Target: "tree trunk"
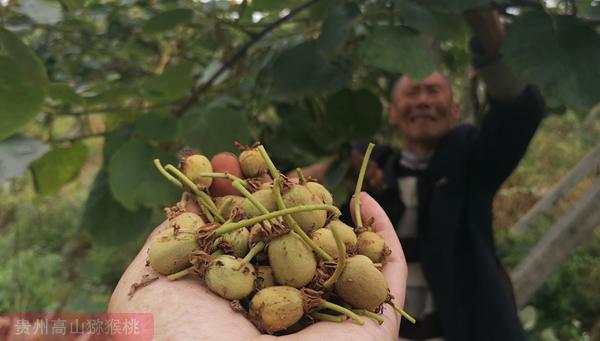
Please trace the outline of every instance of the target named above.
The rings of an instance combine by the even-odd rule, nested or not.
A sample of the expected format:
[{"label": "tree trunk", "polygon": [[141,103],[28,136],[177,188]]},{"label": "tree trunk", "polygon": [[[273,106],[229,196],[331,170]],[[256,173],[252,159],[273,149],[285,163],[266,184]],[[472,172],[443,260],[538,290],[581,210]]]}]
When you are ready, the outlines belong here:
[{"label": "tree trunk", "polygon": [[586,239],[600,224],[600,179],[599,177],[580,200],[574,204],[570,210],[559,219],[536,245],[529,254],[511,273],[517,303],[520,308],[531,299],[533,295],[545,282],[562,261],[567,258],[577,245]]},{"label": "tree trunk", "polygon": [[529,232],[534,224],[535,220],[542,215],[547,215],[557,202],[567,194],[574,187],[597,166],[600,165],[600,143],[594,147],[594,149],[582,160],[565,176],[561,180],[551,191],[534,205],[512,228],[515,232],[524,234]]}]

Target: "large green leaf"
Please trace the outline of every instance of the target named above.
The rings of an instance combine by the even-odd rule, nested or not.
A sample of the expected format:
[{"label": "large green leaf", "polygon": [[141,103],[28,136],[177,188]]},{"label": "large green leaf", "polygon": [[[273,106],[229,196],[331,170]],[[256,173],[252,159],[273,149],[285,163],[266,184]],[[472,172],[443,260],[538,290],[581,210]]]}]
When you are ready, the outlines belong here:
[{"label": "large green leaf", "polygon": [[78,95],[73,89],[70,85],[63,83],[50,83],[48,86],[48,96],[52,101],[63,104],[79,105],[83,105],[85,102],[84,98]]},{"label": "large green leaf", "polygon": [[141,207],[151,207],[159,205],[167,205],[171,204],[175,201],[180,190],[172,184],[164,179],[161,174],[157,171],[153,164],[154,158],[160,158],[163,164],[170,163],[174,163],[175,159],[170,155],[160,151],[141,141],[135,140],[131,140],[120,147],[110,159],[108,167],[110,188],[112,193],[116,200],[129,210],[135,210]]},{"label": "large green leaf", "polygon": [[421,79],[426,77],[436,69],[430,52],[421,36],[413,31],[405,28],[380,27],[375,29],[359,47],[359,52],[362,60],[366,64],[380,68],[387,71],[406,74],[415,79]]},{"label": "large green leaf", "polygon": [[179,132],[182,141],[189,146],[210,157],[216,153],[223,151],[235,151],[234,142],[237,141],[243,144],[250,144],[251,138],[247,117],[243,113],[224,107],[213,107],[193,110],[186,113],[180,121]]},{"label": "large green leaf", "polygon": [[46,24],[53,25],[61,21],[63,17],[61,3],[57,0],[20,0],[18,3],[18,10],[37,22],[41,24]]},{"label": "large green leaf", "polygon": [[18,131],[41,111],[44,99],[47,80],[45,69],[39,58],[12,33],[0,27],[0,140]]},{"label": "large green leaf", "polygon": [[89,149],[84,143],[79,143],[66,147],[55,147],[41,158],[32,163],[31,168],[33,175],[35,187],[38,193],[45,195],[55,194],[59,190],[67,183],[77,178],[81,168],[88,158],[89,154]]},{"label": "large green leaf", "polygon": [[114,199],[110,190],[108,173],[106,169],[102,168],[96,177],[84,207],[83,214],[81,221],[81,228],[89,230],[96,241],[103,243],[112,245],[119,244],[133,240],[143,231],[150,221],[152,214],[152,209],[142,209],[135,211],[131,211],[127,209]]},{"label": "large green leaf", "polygon": [[508,30],[503,52],[513,69],[526,80],[541,86],[546,96],[554,99],[558,98],[574,108],[584,110],[588,109],[600,101],[600,92],[598,88],[600,80],[600,36],[589,26],[570,16],[550,16],[541,11],[532,11],[517,18]]},{"label": "large green leaf", "polygon": [[321,33],[317,40],[317,44],[320,50],[325,53],[333,53],[338,52],[344,45],[352,32],[354,19],[360,14],[360,8],[354,3],[342,3],[337,6],[333,7],[328,15],[324,20]]},{"label": "large green leaf", "polygon": [[436,10],[455,13],[460,13],[468,9],[482,8],[486,8],[490,6],[492,0],[421,0],[420,3],[425,6],[429,7]]},{"label": "large green leaf", "polygon": [[173,29],[179,25],[184,24],[192,20],[193,16],[193,11],[188,9],[176,9],[164,12],[157,15],[148,20],[143,26],[143,31],[147,33],[159,33],[167,31]]},{"label": "large green leaf", "polygon": [[275,61],[273,68],[273,83],[271,93],[272,97],[277,100],[286,100],[315,95],[325,95],[339,90],[345,86],[351,79],[352,75],[352,69],[348,62],[344,60],[329,60],[318,49],[318,44],[314,41],[309,41],[298,45],[288,49],[281,53]]},{"label": "large green leaf", "polygon": [[184,62],[183,63],[172,65],[165,69],[161,75],[145,80],[142,86],[142,93],[148,98],[157,101],[173,100],[184,96],[192,87],[194,83],[193,71],[194,65],[190,63]]},{"label": "large green leaf", "polygon": [[136,132],[148,140],[158,142],[173,140],[177,133],[177,120],[171,115],[154,112],[142,115],[136,122]]},{"label": "large green leaf", "polygon": [[49,146],[41,141],[20,135],[17,135],[5,140],[0,141],[0,183],[10,178],[18,177],[24,174],[31,162],[39,158],[51,148]]},{"label": "large green leaf", "polygon": [[325,126],[345,140],[357,140],[370,138],[379,128],[382,122],[382,106],[378,98],[366,89],[356,91],[345,89],[327,98],[326,108]]}]

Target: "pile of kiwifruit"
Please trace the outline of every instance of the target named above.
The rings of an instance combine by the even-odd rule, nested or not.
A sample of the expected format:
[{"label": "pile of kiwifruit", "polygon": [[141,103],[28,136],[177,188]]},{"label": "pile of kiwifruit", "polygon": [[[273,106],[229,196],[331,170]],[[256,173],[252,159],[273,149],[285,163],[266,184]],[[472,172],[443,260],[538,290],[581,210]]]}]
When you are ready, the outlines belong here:
[{"label": "pile of kiwifruit", "polygon": [[[349,318],[360,324],[364,323],[361,315],[383,324],[381,313],[387,303],[408,319],[412,319],[394,303],[381,270],[390,252],[383,239],[371,229],[372,221],[363,223],[360,213],[360,200],[355,200],[355,229],[339,220],[341,213],[334,205],[331,193],[322,185],[310,178],[305,178],[298,168],[298,178],[287,178],[277,170],[263,146],[257,143],[250,147],[239,146],[241,150],[238,159],[244,178],[228,173],[214,172],[211,163],[205,156],[188,151],[181,155],[179,167],[161,164],[159,160],[154,160],[157,169],[171,182],[183,190],[182,199],[172,207],[165,209],[169,226],[150,241],[148,265],[173,281],[185,276],[198,276],[212,292],[231,302],[232,308],[243,314],[261,331],[270,335],[294,332],[311,323],[321,320],[341,322]],[[231,181],[237,195],[211,197],[210,188],[213,181]],[[365,155],[357,183],[355,197],[360,193],[367,162],[373,146],[371,143]],[[187,209],[190,199],[201,209],[199,214]]]}]

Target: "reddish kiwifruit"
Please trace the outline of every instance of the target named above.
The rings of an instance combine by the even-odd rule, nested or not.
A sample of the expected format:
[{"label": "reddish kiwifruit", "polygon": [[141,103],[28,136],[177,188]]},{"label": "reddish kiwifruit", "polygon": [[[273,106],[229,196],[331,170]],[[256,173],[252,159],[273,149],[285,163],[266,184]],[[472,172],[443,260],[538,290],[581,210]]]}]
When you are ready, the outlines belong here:
[{"label": "reddish kiwifruit", "polygon": [[373,311],[383,303],[385,302],[388,296],[388,286],[385,278],[381,272],[375,267],[373,263],[368,257],[361,255],[356,255],[347,259],[344,269],[335,284],[335,288],[337,293],[343,300],[354,308]]},{"label": "reddish kiwifruit", "polygon": [[275,281],[273,275],[272,268],[269,266],[263,265],[259,265],[257,269],[257,279],[258,283],[257,288],[261,288],[260,289],[268,287],[275,286]]},{"label": "reddish kiwifruit", "polygon": [[194,233],[190,231],[182,229],[176,231],[172,229],[167,229],[158,233],[155,238],[151,241],[148,251],[149,261],[149,265],[158,272],[163,275],[167,275],[172,274],[190,266],[190,262],[189,258],[192,251],[198,247]]},{"label": "reddish kiwifruit", "polygon": [[222,197],[218,197],[215,199],[215,203],[219,212],[220,212],[222,217],[226,219],[230,218],[232,212],[235,207],[240,207],[243,202],[245,198],[240,196],[232,195],[227,195]]},{"label": "reddish kiwifruit", "polygon": [[312,181],[308,181],[305,185],[309,190],[319,198],[320,198],[323,203],[329,205],[333,205],[333,198],[331,194],[324,186],[317,182]]},{"label": "reddish kiwifruit", "polygon": [[311,239],[322,249],[329,255],[334,258],[338,258],[338,254],[337,245],[335,239],[331,230],[325,228],[321,228],[314,231]]},{"label": "reddish kiwifruit", "polygon": [[[282,196],[284,204],[287,208],[299,206],[303,205],[322,204],[321,199],[314,195],[307,187],[300,185],[292,185]],[[327,211],[323,210],[316,210],[312,211],[295,213],[291,215],[298,225],[307,233],[324,226],[327,219]]]},{"label": "reddish kiwifruit", "polygon": [[338,231],[342,240],[348,249],[352,250],[356,247],[357,241],[357,237],[352,227],[351,227],[339,220],[331,220],[326,226],[327,229],[331,229],[335,225],[338,229]]},{"label": "reddish kiwifruit", "polygon": [[261,290],[250,300],[249,315],[250,319],[260,330],[271,334],[277,331],[286,329],[300,320],[304,314],[304,307],[303,296],[300,290],[287,286],[271,286]]},{"label": "reddish kiwifruit", "polygon": [[233,231],[222,236],[219,245],[226,253],[234,255],[235,257],[242,258],[248,253],[249,247],[249,241],[250,233],[248,229],[243,227]]},{"label": "reddish kiwifruit", "polygon": [[212,166],[209,159],[202,155],[198,154],[193,154],[183,158],[180,163],[180,167],[183,173],[194,183],[201,189],[208,188],[212,183],[212,177],[202,177],[198,174],[205,172],[212,172],[213,170]]},{"label": "reddish kiwifruit", "polygon": [[214,258],[208,266],[204,274],[204,280],[208,288],[215,293],[224,298],[231,300],[240,299],[246,297],[253,291],[256,277],[256,273],[252,264],[241,262],[243,260],[230,255],[221,255]]},{"label": "reddish kiwifruit", "polygon": [[272,268],[275,280],[278,284],[301,288],[310,282],[315,275],[317,265],[316,260],[311,248],[295,233],[289,233],[271,240],[267,248],[269,262]]},{"label": "reddish kiwifruit", "polygon": [[258,149],[254,148],[250,148],[241,152],[239,156],[239,160],[240,166],[245,177],[250,178],[258,177],[262,175],[267,173],[268,169],[267,164],[260,153]]},{"label": "reddish kiwifruit", "polygon": [[[270,212],[277,210],[277,205],[273,194],[270,189],[262,189],[252,193],[252,194],[257,201],[259,202]],[[258,210],[251,201],[246,198],[241,204],[242,211],[249,217],[253,217],[264,214]]]},{"label": "reddish kiwifruit", "polygon": [[385,263],[387,256],[391,253],[385,242],[379,235],[374,232],[366,231],[359,234],[357,238],[357,246],[356,250],[358,254],[364,255],[371,259],[373,262],[380,263]]}]

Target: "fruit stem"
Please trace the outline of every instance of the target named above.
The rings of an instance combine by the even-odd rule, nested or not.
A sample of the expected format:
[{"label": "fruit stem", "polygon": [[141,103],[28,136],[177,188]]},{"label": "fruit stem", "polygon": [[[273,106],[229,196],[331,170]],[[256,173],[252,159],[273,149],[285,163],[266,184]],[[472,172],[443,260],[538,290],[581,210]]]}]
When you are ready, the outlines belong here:
[{"label": "fruit stem", "polygon": [[277,169],[272,161],[268,155],[263,145],[259,145],[257,148],[261,155],[265,161],[273,178],[274,182],[275,181],[280,178],[280,173]]},{"label": "fruit stem", "polygon": [[350,310],[334,303],[323,300],[320,307],[323,308],[332,310],[338,312],[347,316],[352,319],[360,325],[364,325],[364,322],[357,314]]},{"label": "fruit stem", "polygon": [[300,184],[302,185],[306,184],[307,181],[306,178],[305,178],[301,168],[296,168],[296,171],[299,178]]},{"label": "fruit stem", "polygon": [[338,253],[338,260],[336,265],[336,269],[331,277],[327,279],[323,286],[326,289],[332,286],[337,280],[343,271],[346,261],[346,253],[345,246],[339,234],[338,226],[331,226],[331,230],[335,239]]},{"label": "fruit stem", "polygon": [[359,315],[365,316],[370,318],[376,321],[380,325],[384,323],[384,319],[379,315],[370,311],[363,309],[353,309],[352,311]]},{"label": "fruit stem", "polygon": [[386,302],[389,304],[399,313],[406,319],[413,324],[417,323],[416,322],[416,320],[402,309],[394,302],[392,301]]},{"label": "fruit stem", "polygon": [[174,184],[180,188],[184,188],[181,182],[167,172],[163,166],[161,164],[159,159],[154,159],[154,164],[155,166],[158,170],[166,179]]},{"label": "fruit stem", "polygon": [[189,275],[194,268],[194,266],[191,266],[175,273],[168,275],[167,278],[171,281],[173,281],[186,276]]},{"label": "fruit stem", "polygon": [[220,206],[217,210],[217,213],[222,216],[224,209],[233,202],[233,198],[229,197],[222,202]]},{"label": "fruit stem", "polygon": [[251,259],[264,249],[265,245],[266,244],[262,241],[260,241],[251,248],[247,254],[242,260],[242,264],[246,264],[246,263],[250,262]]},{"label": "fruit stem", "polygon": [[214,236],[218,237],[224,234],[234,231],[239,228],[250,226],[256,223],[266,220],[299,212],[303,212],[317,210],[326,210],[333,212],[334,216],[338,217],[342,214],[335,206],[320,204],[313,205],[303,205],[276,211],[265,214],[248,219],[241,220],[234,223],[226,223],[222,225],[214,231]]},{"label": "fruit stem", "polygon": [[242,183],[236,180],[232,184],[232,186],[236,189],[255,206],[260,212],[264,214],[268,214],[270,212],[242,185]]},{"label": "fruit stem", "polygon": [[344,318],[341,316],[332,315],[318,312],[313,312],[309,314],[309,315],[315,319],[324,321],[335,322],[343,322]]},{"label": "fruit stem", "polygon": [[369,143],[365,155],[364,155],[357,182],[356,184],[354,196],[355,222],[356,220],[357,227],[363,227],[363,223],[360,210],[360,194],[362,187],[363,182],[369,159],[370,159],[370,155],[374,146],[374,143]]},{"label": "fruit stem", "polygon": [[197,196],[197,200],[202,211],[209,221],[211,223],[212,223],[216,220],[215,219],[207,207],[207,205],[204,201],[204,199],[199,196]]},{"label": "fruit stem", "polygon": [[216,217],[218,221],[222,223],[226,221],[220,216],[216,214],[216,207],[208,195],[199,189],[197,185],[192,182],[189,178],[178,169],[171,164],[167,164],[165,167],[166,170],[171,172],[175,174],[184,184],[190,188],[195,195],[199,198],[201,203],[205,205],[209,212]]},{"label": "fruit stem", "polygon": [[[305,232],[295,221],[291,216],[287,215],[283,217],[287,223],[292,227],[293,231],[301,237],[303,241],[307,244],[323,259],[327,261],[333,260],[333,257],[328,254],[313,241]],[[281,194],[281,177],[280,177],[274,181],[274,185],[272,191],[274,192],[277,205],[280,210],[287,209],[283,201]]]},{"label": "fruit stem", "polygon": [[227,179],[233,182],[233,181],[237,181],[241,182],[244,187],[247,188],[249,187],[249,184],[244,180],[227,172],[203,172],[199,173],[200,178],[201,177],[220,178]]}]

